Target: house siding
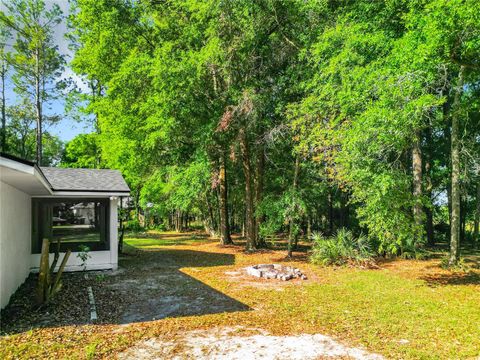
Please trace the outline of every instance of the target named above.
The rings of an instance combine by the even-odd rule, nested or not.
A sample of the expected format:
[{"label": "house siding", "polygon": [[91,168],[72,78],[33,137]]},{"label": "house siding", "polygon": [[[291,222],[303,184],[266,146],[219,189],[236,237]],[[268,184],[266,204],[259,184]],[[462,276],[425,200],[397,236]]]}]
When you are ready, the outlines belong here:
[{"label": "house siding", "polygon": [[0,181],[0,308],[5,307],[8,303],[11,296],[29,275],[30,269],[31,239],[31,196],[15,188],[10,185]]}]

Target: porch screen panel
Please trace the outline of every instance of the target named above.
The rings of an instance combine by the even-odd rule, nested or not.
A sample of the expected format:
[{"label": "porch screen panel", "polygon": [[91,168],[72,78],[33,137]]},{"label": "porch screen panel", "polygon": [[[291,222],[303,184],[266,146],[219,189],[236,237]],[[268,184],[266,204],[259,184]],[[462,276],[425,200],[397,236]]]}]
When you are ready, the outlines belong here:
[{"label": "porch screen panel", "polygon": [[109,250],[108,234],[109,210],[109,203],[108,199],[88,199],[82,198],[74,199],[70,198],[66,199],[50,199],[38,198],[32,200],[33,217],[32,228],[32,253],[39,253],[41,248],[42,238],[49,238],[52,244],[50,249],[52,252],[58,240],[61,240],[61,250],[71,249],[73,251],[77,251],[81,250],[82,246],[86,246],[91,250]]}]

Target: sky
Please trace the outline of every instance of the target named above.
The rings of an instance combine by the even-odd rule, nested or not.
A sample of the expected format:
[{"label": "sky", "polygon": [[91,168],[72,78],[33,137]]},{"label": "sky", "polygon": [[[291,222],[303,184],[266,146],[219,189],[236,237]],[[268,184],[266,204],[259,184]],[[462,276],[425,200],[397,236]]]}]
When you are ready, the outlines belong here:
[{"label": "sky", "polygon": [[[46,114],[58,114],[61,118],[60,122],[54,125],[46,126],[45,130],[59,137],[63,141],[68,141],[80,133],[87,133],[92,131],[91,125],[84,123],[79,123],[65,116],[64,112],[65,104],[63,100],[55,100],[43,108]],[[54,28],[54,42],[59,48],[60,53],[66,57],[67,64],[61,78],[73,78],[79,88],[84,88],[85,84],[74,74],[68,66],[69,61],[72,59],[72,53],[68,48],[68,43],[64,36],[67,30],[66,21],[64,20]],[[7,105],[13,105],[19,102],[19,97],[13,90],[13,86],[10,82],[6,82]],[[54,3],[58,4],[63,12],[64,16],[68,15],[69,9],[68,0],[45,0],[47,8],[52,6]],[[0,7],[3,7],[1,0]],[[12,43],[15,40],[11,39]]]}]

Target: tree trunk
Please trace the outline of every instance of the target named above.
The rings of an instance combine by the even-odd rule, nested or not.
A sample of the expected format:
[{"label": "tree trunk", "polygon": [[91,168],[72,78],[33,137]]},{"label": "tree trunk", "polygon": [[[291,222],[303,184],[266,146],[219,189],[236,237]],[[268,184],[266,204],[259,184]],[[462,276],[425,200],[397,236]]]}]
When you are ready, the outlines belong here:
[{"label": "tree trunk", "polygon": [[177,209],[175,213],[175,230],[176,232],[180,232],[180,211]]},{"label": "tree trunk", "polygon": [[49,265],[49,256],[50,242],[46,237],[42,243],[37,289],[37,304],[42,305],[48,303],[50,300],[60,288],[61,284],[60,280],[67,261],[71,253],[71,249],[68,249],[63,258],[58,271],[52,283],[52,279],[57,262],[59,258],[60,246],[60,239],[58,241],[54,256],[54,261],[51,267]]},{"label": "tree trunk", "polygon": [[307,218],[307,232],[306,230],[307,236],[307,240],[309,241],[311,240],[312,230],[312,219],[310,215]]},{"label": "tree trunk", "polygon": [[36,67],[35,82],[35,102],[37,122],[36,131],[36,162],[38,166],[42,165],[42,115],[42,105],[41,98],[40,79],[39,48],[37,47],[35,54]]},{"label": "tree trunk", "polygon": [[169,230],[172,230],[174,226],[173,223],[174,223],[173,218],[173,214],[170,210],[168,217],[168,222]]},{"label": "tree trunk", "polygon": [[141,191],[140,188],[138,188],[135,193],[134,200],[135,212],[135,216],[136,220],[140,223],[140,206],[139,202],[140,192]]},{"label": "tree trunk", "polygon": [[1,117],[2,115],[1,124],[1,137],[0,139],[1,143],[0,150],[5,152],[9,149],[7,149],[6,136],[6,97],[5,88],[6,68],[5,59],[1,58],[2,64],[1,72],[2,90],[2,100]]},{"label": "tree trunk", "polygon": [[[452,180],[451,172],[452,166],[451,161],[451,157],[446,158],[446,165],[448,173],[447,176],[446,190],[447,194],[448,211],[448,215],[449,225],[451,225],[452,219],[452,189],[451,178]],[[445,125],[444,130],[444,137],[446,141],[451,140],[451,119],[449,115],[450,108],[450,104],[447,97],[447,99],[442,107],[442,113],[444,125]],[[450,226],[449,226],[447,231],[446,238],[450,239],[451,235]],[[443,92],[442,90],[442,95],[444,95]]]},{"label": "tree trunk", "polygon": [[51,284],[50,292],[49,296],[47,300],[49,300],[60,288],[60,281],[65,267],[70,255],[71,255],[71,251],[72,250],[68,249],[63,258],[52,285]]},{"label": "tree trunk", "polygon": [[[296,230],[295,229],[295,225],[296,225],[293,219],[291,219],[289,225],[289,229],[288,250],[288,257],[292,257],[292,253],[295,246],[296,248],[296,242],[298,235]],[[293,185],[293,190],[296,191],[298,187],[298,180],[300,165],[300,157],[298,154],[296,155],[294,172]]]},{"label": "tree trunk", "polygon": [[333,233],[333,196],[331,187],[328,191],[328,220],[329,234],[332,235]]},{"label": "tree trunk", "polygon": [[246,217],[245,223],[246,231],[246,248],[248,251],[256,248],[255,238],[256,240],[255,231],[254,204],[253,202],[252,179],[252,171],[250,161],[250,153],[246,135],[244,128],[241,128],[239,132],[240,147],[242,155],[242,164],[244,173],[245,181],[245,195]]},{"label": "tree trunk", "polygon": [[465,196],[460,195],[460,243],[464,243],[465,242],[465,238],[466,232],[465,234],[466,220],[466,214],[467,200]]},{"label": "tree trunk", "polygon": [[235,216],[236,216],[235,209],[234,207],[230,207],[229,223],[230,227],[230,232],[235,232],[236,227]]},{"label": "tree trunk", "polygon": [[412,155],[413,190],[414,203],[413,212],[414,220],[416,227],[416,232],[415,241],[417,244],[422,241],[423,227],[423,217],[422,194],[422,161],[421,138],[420,133],[418,130],[415,134],[415,138],[413,142]]},{"label": "tree trunk", "polygon": [[477,248],[479,244],[480,241],[479,236],[480,216],[480,179],[478,179],[477,182],[476,206],[475,218],[474,222],[474,226],[473,243],[475,248]]},{"label": "tree trunk", "polygon": [[426,228],[427,242],[430,247],[435,245],[434,233],[433,220],[433,207],[432,192],[433,188],[432,179],[432,170],[431,166],[432,154],[432,144],[431,127],[429,126],[426,132],[426,141],[428,150],[428,154],[425,158],[425,194],[428,199],[428,206],[425,207],[426,223]]},{"label": "tree trunk", "polygon": [[453,107],[451,138],[451,160],[452,164],[451,185],[451,194],[452,208],[450,232],[450,250],[449,265],[453,265],[457,264],[459,257],[460,227],[460,146],[459,139],[460,135],[461,97],[463,89],[463,85],[464,67],[461,65],[458,77],[458,82],[455,91],[455,95]]},{"label": "tree trunk", "polygon": [[228,194],[226,168],[226,157],[223,151],[220,157],[219,172],[219,188],[220,194],[219,198],[220,212],[220,242],[222,245],[233,244],[231,237],[230,232],[228,212]]},{"label": "tree trunk", "polygon": [[245,238],[246,234],[245,223],[245,215],[242,219],[242,226],[241,233],[243,238]]},{"label": "tree trunk", "polygon": [[209,199],[209,195],[207,193],[206,197],[206,201],[208,209],[209,223],[210,221],[209,228],[210,236],[213,237],[216,229],[216,225],[213,207]]},{"label": "tree trunk", "polygon": [[[260,146],[257,156],[256,178],[255,187],[255,206],[258,207],[261,202],[263,197],[264,177],[265,158],[264,147]],[[261,225],[265,218],[261,215],[257,215],[256,220],[256,242],[258,247],[266,247],[265,239],[260,235],[260,229]]]}]

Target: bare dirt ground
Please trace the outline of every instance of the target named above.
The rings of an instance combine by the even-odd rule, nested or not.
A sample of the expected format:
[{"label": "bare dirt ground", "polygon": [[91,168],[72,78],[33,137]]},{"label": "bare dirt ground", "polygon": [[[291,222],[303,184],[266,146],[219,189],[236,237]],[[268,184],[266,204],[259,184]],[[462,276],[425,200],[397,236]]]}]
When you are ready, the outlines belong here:
[{"label": "bare dirt ground", "polygon": [[144,360],[163,359],[185,359],[218,360],[225,359],[234,360],[257,359],[270,359],[281,360],[302,359],[307,360],[312,359],[335,358],[374,360],[383,359],[380,355],[370,353],[358,348],[348,347],[339,343],[331,338],[320,334],[304,334],[293,336],[273,336],[264,331],[257,329],[247,329],[252,334],[239,336],[238,332],[246,329],[224,327],[206,330],[194,330],[168,338],[152,338],[142,342],[122,353],[118,357],[125,360],[136,359]]},{"label": "bare dirt ground", "polygon": [[[167,251],[162,252],[154,251],[144,251],[132,254],[122,260],[127,270],[106,286],[106,287],[119,293],[121,298],[128,299],[128,304],[117,321],[123,324],[163,319],[169,317],[200,315],[249,310],[247,306],[221,293],[190,276],[182,272],[180,268],[187,266],[203,266],[195,259],[202,260],[202,253],[185,250],[181,251]],[[234,258],[225,254],[218,254],[214,260],[218,263],[231,264]],[[212,254],[207,254],[211,258]]]}]

